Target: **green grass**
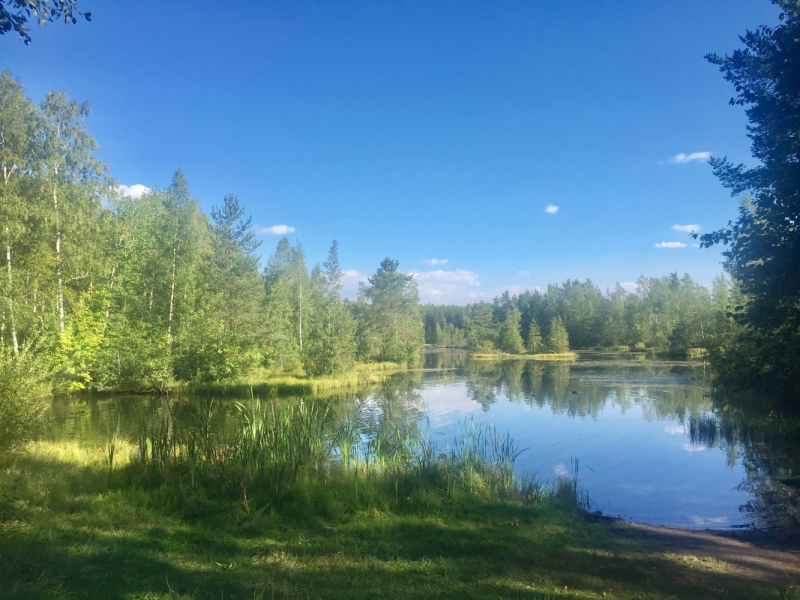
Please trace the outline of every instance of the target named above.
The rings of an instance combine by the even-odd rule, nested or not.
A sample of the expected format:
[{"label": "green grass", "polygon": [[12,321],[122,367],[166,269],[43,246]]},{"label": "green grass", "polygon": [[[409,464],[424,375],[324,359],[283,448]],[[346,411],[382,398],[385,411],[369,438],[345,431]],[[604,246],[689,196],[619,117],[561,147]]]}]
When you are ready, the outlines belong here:
[{"label": "green grass", "polygon": [[74,443],[33,442],[21,452],[3,457],[0,474],[0,596],[5,599],[223,599],[498,598],[538,600],[552,599],[785,598],[787,590],[763,588],[739,578],[722,564],[654,552],[624,525],[590,521],[572,504],[551,499],[527,504],[516,499],[483,500],[467,495],[427,506],[424,496],[416,496],[391,509],[334,507],[327,515],[267,510],[246,519],[227,503],[198,492],[188,493],[189,485],[130,486],[126,471],[136,467],[137,445],[119,441],[110,479],[107,447],[86,448]]},{"label": "green grass", "polygon": [[252,389],[253,394],[263,397],[280,395],[305,394],[371,385],[384,381],[387,374],[407,369],[404,365],[388,362],[357,364],[351,372],[329,377],[312,377],[301,374],[286,374],[272,373],[265,370],[253,377],[240,379],[228,382],[206,382],[179,384],[175,389],[189,394],[209,396],[230,395],[234,397],[249,395]]},{"label": "green grass", "polygon": [[472,358],[479,360],[533,360],[556,361],[572,361],[577,359],[578,354],[575,352],[568,352],[564,353],[551,353],[529,354],[487,353],[479,353],[472,355]]}]

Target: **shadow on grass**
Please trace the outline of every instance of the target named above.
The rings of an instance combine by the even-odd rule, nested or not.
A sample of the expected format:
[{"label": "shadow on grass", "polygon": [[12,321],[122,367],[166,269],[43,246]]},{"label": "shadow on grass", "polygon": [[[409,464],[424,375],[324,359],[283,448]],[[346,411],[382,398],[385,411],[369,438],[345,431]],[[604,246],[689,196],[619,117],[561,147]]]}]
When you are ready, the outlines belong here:
[{"label": "shadow on grass", "polygon": [[106,474],[53,459],[26,458],[0,477],[0,598],[19,599],[97,598],[102,599],[209,598],[513,598],[533,600],[548,598],[664,598],[775,597],[735,573],[702,571],[651,552],[628,527],[606,523],[588,523],[578,511],[549,504],[526,507],[465,501],[431,516],[420,512],[355,514],[333,521],[295,519],[269,514],[244,527],[222,513],[215,521],[186,521],[156,495],[138,489],[108,488]]}]

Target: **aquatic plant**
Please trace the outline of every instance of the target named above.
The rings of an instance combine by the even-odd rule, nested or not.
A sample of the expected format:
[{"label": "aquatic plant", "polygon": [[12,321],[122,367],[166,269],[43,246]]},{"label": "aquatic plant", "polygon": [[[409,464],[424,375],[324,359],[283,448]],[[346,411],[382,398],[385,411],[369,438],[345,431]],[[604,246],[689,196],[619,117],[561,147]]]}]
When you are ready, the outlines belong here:
[{"label": "aquatic plant", "polygon": [[535,478],[519,478],[514,472],[514,463],[522,452],[508,434],[500,436],[495,427],[468,421],[459,424],[458,433],[451,445],[441,448],[431,439],[428,427],[423,431],[410,421],[386,427],[371,424],[358,410],[334,420],[325,404],[305,400],[282,405],[252,397],[249,401],[236,403],[235,417],[238,424],[227,436],[210,434],[218,406],[213,400],[187,403],[165,400],[155,411],[150,426],[142,428],[138,446],[138,465],[131,467],[145,485],[166,485],[182,489],[185,483],[239,503],[246,517],[268,506],[276,509],[300,502],[367,508],[395,509],[421,500],[432,506],[457,496],[467,495],[485,499],[512,497],[530,503],[547,497],[546,488]]}]

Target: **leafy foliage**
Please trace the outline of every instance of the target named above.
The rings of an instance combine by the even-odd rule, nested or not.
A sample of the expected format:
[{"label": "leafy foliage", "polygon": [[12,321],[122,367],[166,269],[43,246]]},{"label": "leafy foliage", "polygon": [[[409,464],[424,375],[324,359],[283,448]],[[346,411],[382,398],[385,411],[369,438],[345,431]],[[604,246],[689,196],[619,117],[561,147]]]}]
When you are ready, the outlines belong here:
[{"label": "leafy foliage", "polygon": [[361,346],[360,351],[367,359],[405,363],[412,362],[423,340],[423,330],[418,307],[419,300],[416,282],[413,276],[404,274],[398,271],[399,263],[386,257],[382,262],[375,275],[368,279],[370,285],[360,284],[360,297],[369,304],[363,307],[364,317],[358,334]]},{"label": "leafy foliage", "polygon": [[2,0],[0,4],[0,36],[13,31],[19,34],[20,39],[28,46],[31,41],[27,25],[28,19],[35,18],[40,26],[48,22],[52,22],[63,17],[65,24],[76,24],[78,17],[91,21],[91,12],[82,13],[78,10],[76,0]]},{"label": "leafy foliage", "polygon": [[737,282],[743,295],[741,309],[736,312],[736,320],[747,327],[761,349],[762,372],[784,381],[800,382],[800,367],[794,358],[800,353],[800,177],[800,56],[800,3],[796,0],[775,0],[783,10],[780,24],[775,27],[762,26],[740,37],[745,47],[725,56],[710,54],[705,58],[719,67],[725,79],[734,85],[737,95],[729,103],[745,107],[750,124],[748,130],[753,155],[761,164],[750,169],[741,164],[735,165],[725,158],[712,158],[710,162],[715,174],[734,196],[741,196],[738,219],[723,229],[701,236],[701,246],[708,247],[720,243],[728,246],[724,253],[725,267]]}]

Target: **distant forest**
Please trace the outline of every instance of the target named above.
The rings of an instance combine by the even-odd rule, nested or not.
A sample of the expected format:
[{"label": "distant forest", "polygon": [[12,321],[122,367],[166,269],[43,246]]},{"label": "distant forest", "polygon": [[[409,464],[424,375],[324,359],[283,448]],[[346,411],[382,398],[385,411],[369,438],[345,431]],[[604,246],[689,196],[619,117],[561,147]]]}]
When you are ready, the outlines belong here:
[{"label": "distant forest", "polygon": [[[529,291],[513,296],[506,292],[489,303],[483,302],[465,306],[421,305],[426,344],[444,347],[468,347],[485,351],[499,351],[514,354],[545,351],[562,352],[568,348],[577,349],[624,347],[647,349],[684,355],[692,349],[713,349],[725,344],[736,326],[730,312],[742,301],[740,291],[723,274],[715,279],[711,289],[698,284],[687,274],[680,278],[674,273],[662,278],[639,278],[636,292],[630,293],[617,284],[615,291],[605,294],[591,282],[568,281],[561,285],[549,285],[545,292]],[[564,341],[561,329],[566,329],[568,341]]]}]

